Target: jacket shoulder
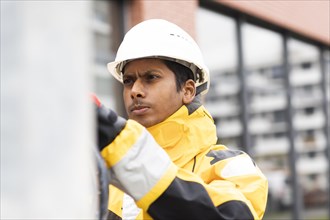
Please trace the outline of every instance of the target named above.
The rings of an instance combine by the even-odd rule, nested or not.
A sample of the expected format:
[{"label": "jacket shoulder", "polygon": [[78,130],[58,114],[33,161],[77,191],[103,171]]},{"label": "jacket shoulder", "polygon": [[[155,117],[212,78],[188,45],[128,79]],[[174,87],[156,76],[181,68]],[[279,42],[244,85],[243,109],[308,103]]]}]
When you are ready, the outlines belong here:
[{"label": "jacket shoulder", "polygon": [[223,145],[214,145],[206,152],[205,152],[204,156],[200,171],[209,173],[208,175],[212,174],[213,178],[227,179],[228,178],[249,175],[251,176],[260,175],[260,171],[256,164],[250,156],[243,151],[239,150],[232,150]]},{"label": "jacket shoulder", "polygon": [[245,154],[243,151],[237,150],[231,150],[226,147],[223,145],[216,145],[213,147],[207,152],[206,157],[209,157],[214,158],[210,161],[211,165],[212,165],[220,161],[225,160],[231,158],[237,157],[237,156]]}]

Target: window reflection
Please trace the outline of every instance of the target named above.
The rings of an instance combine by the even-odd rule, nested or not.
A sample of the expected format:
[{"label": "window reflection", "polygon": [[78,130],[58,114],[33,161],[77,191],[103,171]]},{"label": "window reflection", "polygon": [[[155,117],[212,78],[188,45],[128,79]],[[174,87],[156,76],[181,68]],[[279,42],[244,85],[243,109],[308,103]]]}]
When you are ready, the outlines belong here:
[{"label": "window reflection", "polygon": [[[210,67],[211,77],[211,84],[209,92],[205,98],[205,104],[215,119],[218,131],[219,142],[231,148],[238,148],[247,143],[242,143],[243,128],[242,123],[242,104],[239,96],[243,83],[246,88],[246,98],[248,104],[245,109],[247,116],[248,133],[253,149],[253,156],[269,180],[269,193],[268,212],[280,211],[293,205],[290,170],[288,154],[290,147],[287,112],[288,108],[292,108],[293,114],[292,118],[295,149],[298,155],[296,165],[298,176],[298,180],[301,185],[303,205],[307,209],[316,205],[325,205],[326,190],[329,184],[325,181],[328,163],[324,153],[326,148],[327,141],[324,131],[326,125],[324,110],[324,91],[322,87],[324,77],[321,70],[319,48],[294,39],[289,39],[288,44],[289,81],[292,92],[290,107],[287,102],[286,69],[284,65],[284,37],[279,33],[244,22],[241,27],[242,35],[243,69],[245,81],[238,74],[238,64],[236,23],[234,19],[206,9],[200,8],[198,12],[197,23],[198,42],[204,55],[206,64]],[[325,71],[329,72],[330,60],[329,52],[325,52],[326,67]],[[329,87],[329,76],[324,86]],[[330,102],[328,97],[328,107]]]},{"label": "window reflection", "polygon": [[105,105],[110,106],[114,109],[117,109],[117,105],[116,98],[113,85],[114,83],[112,78],[106,67],[107,63],[114,59],[115,53],[113,50],[115,44],[114,40],[119,28],[114,28],[115,23],[118,19],[117,20],[116,15],[111,12],[117,7],[118,7],[118,3],[113,1],[98,1],[93,1],[93,13],[92,22],[94,45],[94,67],[93,71],[94,83],[94,91]]},{"label": "window reflection", "polygon": [[242,126],[239,118],[240,116],[239,98],[240,82],[237,73],[237,61],[238,57],[237,52],[235,21],[231,18],[202,8],[199,8],[197,16],[197,31],[198,35],[197,39],[203,53],[205,61],[210,70],[211,80],[210,88],[209,92],[205,98],[205,105],[211,113],[215,120],[218,130],[218,136],[221,143],[229,146],[232,148],[238,148],[242,146],[240,140],[242,133]]},{"label": "window reflection", "polygon": [[297,163],[298,174],[302,184],[304,206],[307,208],[326,205],[327,199],[327,193],[328,184],[326,180],[328,164],[324,152],[326,148],[326,139],[324,131],[326,124],[325,116],[323,107],[324,95],[322,88],[322,75],[320,59],[321,55],[317,47],[291,38],[288,42],[290,70],[290,83],[292,87],[292,103],[294,111],[293,123],[295,132],[295,143],[297,152],[299,156]]}]

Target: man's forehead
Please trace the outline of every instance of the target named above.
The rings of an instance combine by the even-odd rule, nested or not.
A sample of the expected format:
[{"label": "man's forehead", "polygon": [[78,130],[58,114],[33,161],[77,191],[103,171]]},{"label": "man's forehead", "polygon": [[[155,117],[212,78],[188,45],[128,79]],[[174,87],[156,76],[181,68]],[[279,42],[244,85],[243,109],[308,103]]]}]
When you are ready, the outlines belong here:
[{"label": "man's forehead", "polygon": [[124,67],[122,71],[122,74],[125,75],[125,73],[133,71],[139,71],[139,70],[143,72],[152,71],[157,71],[158,67],[160,68],[165,66],[166,67],[165,63],[163,59],[155,58],[141,58],[143,59],[139,59],[133,60],[127,63]]}]

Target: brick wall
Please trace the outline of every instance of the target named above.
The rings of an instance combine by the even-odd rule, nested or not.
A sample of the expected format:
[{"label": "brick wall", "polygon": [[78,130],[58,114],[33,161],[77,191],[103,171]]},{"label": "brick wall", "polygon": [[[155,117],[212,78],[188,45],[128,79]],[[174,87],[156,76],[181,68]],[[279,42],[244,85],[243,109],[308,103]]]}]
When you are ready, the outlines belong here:
[{"label": "brick wall", "polygon": [[321,42],[330,45],[330,0],[315,0],[305,1],[301,0],[287,1],[283,0],[273,1],[238,1],[218,0],[218,2],[251,15],[255,16],[269,22],[285,28],[310,38]]},{"label": "brick wall", "polygon": [[128,19],[128,26],[130,27],[144,20],[155,18],[160,18],[165,19],[174,23],[178,25],[184,29],[190,34],[194,37],[196,36],[195,29],[195,21],[196,11],[198,8],[198,1],[192,0],[187,1],[187,0],[180,1],[180,0],[175,1],[171,0],[153,1],[143,1],[135,0],[133,1],[129,1],[129,6],[130,16]]},{"label": "brick wall", "polygon": [[[330,45],[330,0],[299,0],[289,1],[285,0],[269,1],[243,1],[221,0],[216,0],[220,3],[259,18],[307,37],[326,44]],[[198,0],[133,0],[128,2],[128,28],[144,20],[152,18],[163,18],[177,24],[182,27],[194,37],[196,37],[195,28],[195,21],[196,11],[198,8]]]}]

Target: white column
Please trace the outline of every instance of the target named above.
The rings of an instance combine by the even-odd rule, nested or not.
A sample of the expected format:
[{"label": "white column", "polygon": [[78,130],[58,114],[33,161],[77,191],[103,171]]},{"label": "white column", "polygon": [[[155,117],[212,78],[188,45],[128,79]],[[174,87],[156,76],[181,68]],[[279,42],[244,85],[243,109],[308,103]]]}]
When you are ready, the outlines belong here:
[{"label": "white column", "polygon": [[97,212],[97,201],[95,163],[92,150],[94,146],[94,124],[88,94],[92,84],[90,71],[93,62],[92,33],[90,25],[92,9],[91,1],[1,1],[1,213],[0,219],[95,219]]}]

